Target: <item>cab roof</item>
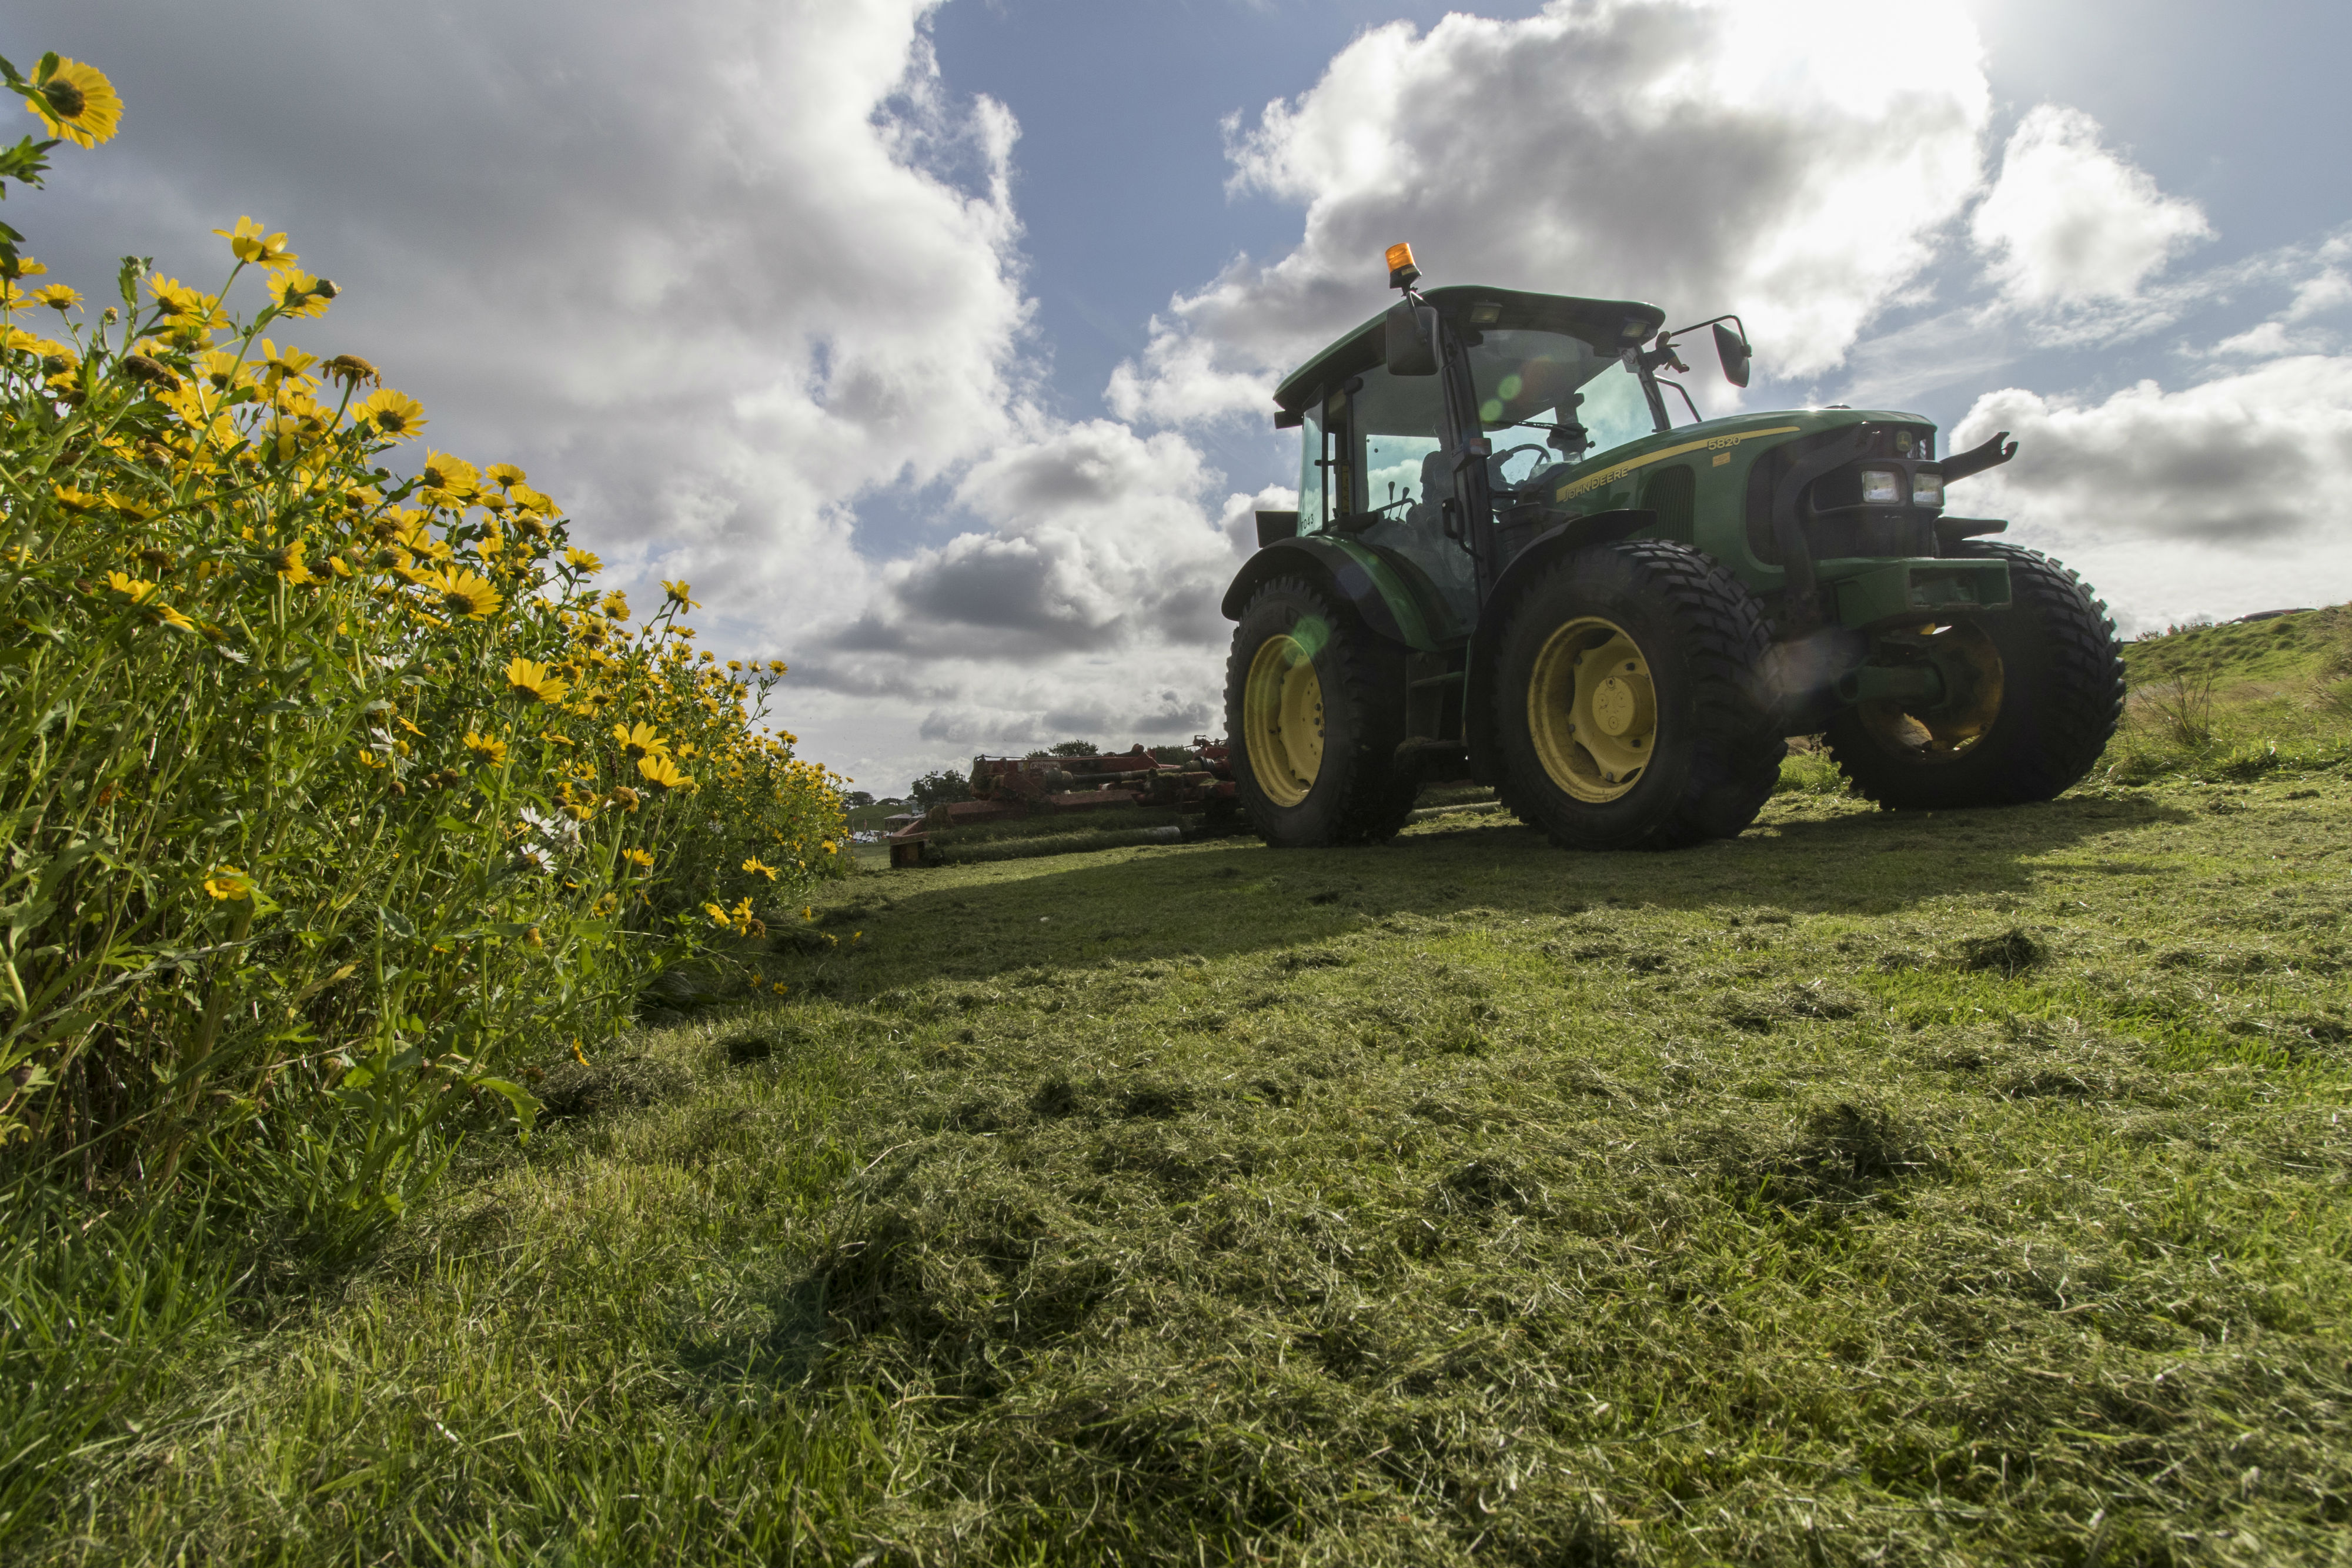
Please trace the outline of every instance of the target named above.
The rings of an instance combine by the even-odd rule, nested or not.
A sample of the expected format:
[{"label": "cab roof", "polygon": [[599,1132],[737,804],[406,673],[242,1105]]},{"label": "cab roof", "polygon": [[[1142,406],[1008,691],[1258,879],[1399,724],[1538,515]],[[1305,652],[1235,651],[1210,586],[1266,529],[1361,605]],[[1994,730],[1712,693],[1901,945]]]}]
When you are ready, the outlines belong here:
[{"label": "cab roof", "polygon": [[[1644,340],[1664,327],[1664,311],[1645,302],[1545,295],[1469,283],[1424,290],[1421,296],[1459,333],[1486,329],[1553,330],[1580,339],[1604,353]],[[1335,384],[1385,362],[1385,309],[1323,350],[1284,380],[1273,394],[1284,413],[1297,413]]]}]

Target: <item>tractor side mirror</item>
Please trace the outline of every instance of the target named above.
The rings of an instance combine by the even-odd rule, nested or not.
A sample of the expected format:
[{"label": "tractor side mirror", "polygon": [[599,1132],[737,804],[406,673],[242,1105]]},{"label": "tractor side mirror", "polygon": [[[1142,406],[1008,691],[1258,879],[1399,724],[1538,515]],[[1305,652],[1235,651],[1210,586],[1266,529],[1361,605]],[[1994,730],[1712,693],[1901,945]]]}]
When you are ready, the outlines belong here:
[{"label": "tractor side mirror", "polygon": [[1418,306],[1409,299],[1400,301],[1387,311],[1385,331],[1385,363],[1389,373],[1404,378],[1434,375],[1439,370],[1437,350],[1438,314],[1433,307]]},{"label": "tractor side mirror", "polygon": [[1752,350],[1744,335],[1734,331],[1722,322],[1713,323],[1713,332],[1720,361],[1727,379],[1734,386],[1744,388],[1749,385]]}]

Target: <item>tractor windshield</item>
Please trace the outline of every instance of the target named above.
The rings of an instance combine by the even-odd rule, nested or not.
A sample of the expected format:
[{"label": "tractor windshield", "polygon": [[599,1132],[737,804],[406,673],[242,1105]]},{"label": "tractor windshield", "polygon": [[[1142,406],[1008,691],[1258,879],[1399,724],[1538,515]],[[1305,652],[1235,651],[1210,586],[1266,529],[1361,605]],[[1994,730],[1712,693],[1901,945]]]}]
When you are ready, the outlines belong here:
[{"label": "tractor windshield", "polygon": [[1520,484],[1540,471],[1614,447],[1660,428],[1640,377],[1615,357],[1566,334],[1535,329],[1487,329],[1466,350],[1480,402],[1479,417],[1499,460],[1494,477],[1502,486]]}]

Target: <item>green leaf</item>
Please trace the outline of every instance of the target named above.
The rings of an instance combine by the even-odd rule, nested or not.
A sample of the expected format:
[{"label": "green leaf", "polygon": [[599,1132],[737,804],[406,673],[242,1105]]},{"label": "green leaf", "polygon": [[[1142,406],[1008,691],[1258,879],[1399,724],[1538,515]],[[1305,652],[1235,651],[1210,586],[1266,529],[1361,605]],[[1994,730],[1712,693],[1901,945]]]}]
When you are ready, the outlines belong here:
[{"label": "green leaf", "polygon": [[543,1104],[520,1083],[499,1078],[484,1077],[474,1080],[475,1085],[500,1095],[508,1101],[518,1122],[520,1137],[526,1142],[533,1128],[536,1116]]}]

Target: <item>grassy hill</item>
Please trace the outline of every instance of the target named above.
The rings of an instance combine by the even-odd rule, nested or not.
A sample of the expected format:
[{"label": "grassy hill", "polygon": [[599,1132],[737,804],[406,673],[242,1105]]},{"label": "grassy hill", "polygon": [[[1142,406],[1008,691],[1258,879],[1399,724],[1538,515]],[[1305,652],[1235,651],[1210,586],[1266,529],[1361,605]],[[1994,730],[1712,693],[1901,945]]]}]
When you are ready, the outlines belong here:
[{"label": "grassy hill", "polygon": [[16,1560],[1164,1563],[2250,1563],[2334,1560],[2352,1491],[2351,779],[2325,624],[2202,631],[2131,650],[2142,687],[2208,667],[2223,688],[2204,740],[2183,740],[2142,692],[2106,769],[2060,802],[2002,811],[1882,814],[1797,779],[1742,839],[1672,855],[1565,855],[1501,816],[1436,818],[1381,849],[1287,853],[1232,841],[862,875],[767,960],[786,998],[612,1042],[546,1080],[554,1118],[526,1149],[478,1142],[436,1200],[362,1258],[178,1287],[230,1304],[140,1359],[14,1353],[30,1421],[112,1406],[72,1455],[0,1486]]}]

